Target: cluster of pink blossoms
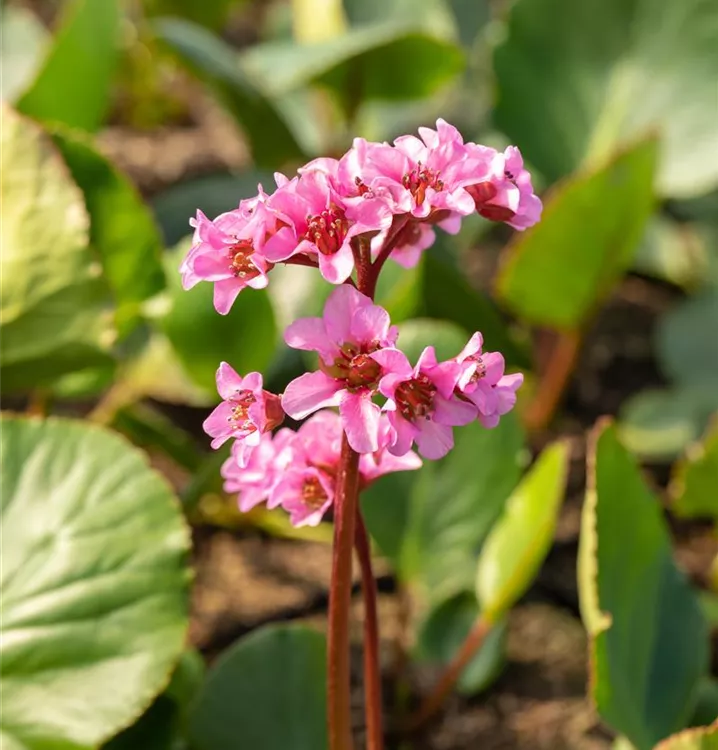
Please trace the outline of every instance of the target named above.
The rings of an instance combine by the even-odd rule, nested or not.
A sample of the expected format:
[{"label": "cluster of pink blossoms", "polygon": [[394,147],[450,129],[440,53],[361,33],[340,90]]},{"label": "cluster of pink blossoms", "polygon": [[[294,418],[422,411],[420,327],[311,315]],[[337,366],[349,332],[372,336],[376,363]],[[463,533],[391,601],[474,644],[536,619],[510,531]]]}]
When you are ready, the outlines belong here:
[{"label": "cluster of pink blossoms", "polygon": [[[322,317],[298,319],[285,330],[285,343],[292,348],[316,352],[320,368],[290,382],[281,397],[265,390],[259,372],[240,377],[226,362],[219,366],[216,385],[223,400],[204,423],[214,448],[233,438],[232,453],[222,468],[226,491],[239,494],[239,506],[244,512],[265,501],[269,508],[284,507],[294,525],[317,525],[333,503],[343,436],[357,454],[362,487],[385,473],[419,468],[422,457],[439,460],[453,447],[453,428],[477,420],[490,429],[514,406],[522,374],[504,374],[504,359],[499,352],[482,352],[482,335],[475,333],[461,352],[448,361],[438,361],[433,347],[426,347],[414,365],[397,346],[398,334],[386,311],[358,289],[351,275],[358,265],[358,287],[363,273],[376,275],[387,256],[410,268],[434,240],[434,224],[449,232],[458,232],[462,217],[474,212],[521,230],[537,222],[542,208],[517,148],[511,147],[502,152],[464,141],[456,128],[439,119],[436,131],[422,127],[420,137],[402,136],[391,145],[358,139],[341,159],[320,158],[304,166],[292,180],[276,174],[277,189],[270,196],[259,187],[259,195],[211,221],[199,211],[194,221],[194,242],[180,269],[186,289],[203,280],[213,282],[216,311],[226,315],[242,288],[265,288],[271,268],[279,262],[316,266],[327,281],[339,285],[328,298]],[[286,414],[299,421],[311,416],[297,431],[278,429]]]},{"label": "cluster of pink blossoms", "polygon": [[194,242],[180,269],[186,290],[203,281],[214,282],[214,308],[226,315],[237,296],[245,287],[266,288],[270,271],[278,261],[316,265],[325,279],[334,285],[348,281],[355,267],[353,240],[365,241],[375,257],[390,235],[393,247],[391,258],[409,268],[434,241],[434,224],[451,233],[458,233],[462,218],[476,211],[487,219],[504,222],[521,231],[539,221],[542,205],[532,188],[530,175],[524,168],[519,150],[511,145],[503,152],[473,143],[466,143],[457,129],[440,119],[435,130],[420,127],[420,138],[404,135],[391,144],[355,139],[352,147],[341,159],[321,158],[306,164],[292,180],[280,174],[275,175],[277,188],[270,196],[260,188],[258,196],[241,202],[238,208],[210,221],[200,210],[192,223],[195,229]]}]

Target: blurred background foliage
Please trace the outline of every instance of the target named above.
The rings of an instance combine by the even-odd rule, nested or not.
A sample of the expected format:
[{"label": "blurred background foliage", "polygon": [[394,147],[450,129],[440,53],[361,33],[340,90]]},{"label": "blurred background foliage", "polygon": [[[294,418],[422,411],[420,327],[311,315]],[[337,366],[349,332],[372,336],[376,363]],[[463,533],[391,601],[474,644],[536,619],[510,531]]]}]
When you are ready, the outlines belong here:
[{"label": "blurred background foliage", "polygon": [[[649,383],[638,382],[616,406],[600,381],[593,415],[618,412],[616,433],[634,455],[664,468],[672,512],[681,517],[717,518],[715,413],[718,409],[718,4],[710,0],[216,0],[14,0],[2,7],[2,304],[0,310],[0,380],[4,402],[11,409],[82,416],[120,432],[163,462],[191,520],[234,528],[248,524],[280,536],[298,534],[279,518],[257,511],[242,519],[222,496],[218,467],[226,454],[210,455],[198,425],[215,399],[214,370],[225,359],[239,371],[263,370],[278,391],[308,363],[282,344],[281,331],[296,316],[316,314],[330,290],[310,268],[276,268],[266,291],[244,293],[226,318],[213,312],[209,284],[182,292],[177,267],[188,246],[188,220],[198,207],[212,217],[254,194],[260,182],[270,189],[273,170],[289,172],[313,156],[343,153],[355,135],[383,141],[443,117],[458,126],[468,140],[520,147],[546,203],[541,224],[521,235],[471,216],[456,237],[441,236],[416,269],[387,265],[377,297],[402,327],[402,343],[409,351],[434,342],[441,355],[452,356],[474,329],[527,375],[516,418],[508,418],[494,431],[466,428],[449,458],[412,475],[390,475],[367,492],[364,508],[375,541],[403,583],[420,593],[417,657],[445,661],[489,594],[474,593],[477,560],[511,497],[558,495],[552,518],[540,528],[539,557],[528,561],[500,611],[493,640],[462,678],[462,690],[485,689],[501,667],[504,614],[530,581],[547,548],[562,493],[562,461],[542,480],[522,472],[550,436],[574,432],[559,411],[595,322],[626,279],[649,279],[664,303],[646,346],[659,374]],[[641,750],[687,721],[684,716],[654,722],[665,697],[646,696],[643,715],[617,716],[598,701],[603,714]],[[609,444],[616,478],[633,471]],[[665,553],[667,533],[660,527],[653,542]],[[653,518],[638,498],[634,519]],[[699,664],[685,679],[689,686],[706,672]],[[299,536],[327,539],[323,527]],[[490,554],[512,556],[497,541]],[[690,637],[701,638],[699,616]],[[678,597],[696,597],[677,584]],[[664,604],[648,602],[653,617]]]}]

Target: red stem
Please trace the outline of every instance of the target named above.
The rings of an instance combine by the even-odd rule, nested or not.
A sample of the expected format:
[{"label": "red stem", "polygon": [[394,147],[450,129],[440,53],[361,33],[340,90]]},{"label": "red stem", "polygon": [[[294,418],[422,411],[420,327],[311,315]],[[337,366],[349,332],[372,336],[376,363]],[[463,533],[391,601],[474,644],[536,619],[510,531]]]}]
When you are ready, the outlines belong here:
[{"label": "red stem", "polygon": [[377,606],[377,589],[372,567],[370,543],[360,510],[357,510],[355,548],[360,564],[362,580],[362,589],[364,604],[364,655],[363,653],[365,707],[367,734],[367,750],[384,750],[382,720],[382,694]]},{"label": "red stem", "polygon": [[407,724],[406,731],[413,732],[420,728],[435,714],[451,691],[462,672],[482,645],[493,624],[480,617],[475,622],[471,630],[452,660],[429,695],[424,700],[417,711]]},{"label": "red stem", "polygon": [[389,231],[383,246],[376,259],[371,266],[372,271],[368,291],[364,291],[360,284],[359,289],[369,296],[373,299],[377,280],[381,269],[393,250],[396,246],[402,232],[411,219],[411,215],[405,214],[396,217]]},{"label": "red stem", "polygon": [[327,654],[328,658],[328,669],[327,678],[329,746],[331,750],[351,750],[353,745],[351,727],[350,696],[350,649],[349,626],[352,583],[352,552],[354,543],[358,502],[359,473],[358,468],[359,454],[352,450],[345,435],[342,446],[334,509],[334,524],[333,555],[329,602]]}]

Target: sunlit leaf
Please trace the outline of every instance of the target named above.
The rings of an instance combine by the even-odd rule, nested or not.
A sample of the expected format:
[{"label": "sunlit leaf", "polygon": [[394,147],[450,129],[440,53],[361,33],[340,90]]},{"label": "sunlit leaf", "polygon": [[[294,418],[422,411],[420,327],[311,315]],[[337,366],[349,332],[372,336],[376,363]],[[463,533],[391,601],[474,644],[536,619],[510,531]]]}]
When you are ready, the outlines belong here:
[{"label": "sunlit leaf", "polygon": [[482,616],[486,621],[494,623],[501,619],[523,594],[533,580],[552,543],[559,510],[564,497],[571,446],[566,442],[558,442],[546,448],[509,497],[503,513],[489,533],[479,556],[476,581],[476,591],[482,610]]},{"label": "sunlit leaf", "polygon": [[177,503],[164,479],[148,467],[145,457],[113,433],[78,422],[54,419],[46,421],[5,418],[2,422],[2,606],[1,643],[3,710],[0,722],[2,745],[25,750],[45,750],[51,747],[81,749],[95,747],[134,720],[164,686],[183,648],[188,618],[188,570],[185,563],[190,540]]},{"label": "sunlit leaf", "polygon": [[66,167],[51,141],[36,124],[2,107],[2,181],[0,186],[3,214],[1,228],[2,254],[1,261],[2,297],[0,312],[3,391],[23,390],[52,383],[59,375],[89,367],[111,365],[108,350],[114,339],[109,292],[101,276],[102,270],[89,245],[90,222],[81,192],[72,181]]},{"label": "sunlit leaf", "polygon": [[44,122],[59,123],[89,131],[96,131],[101,125],[109,102],[110,86],[117,58],[120,28],[120,11],[117,0],[74,0],[67,7],[53,44],[33,84],[17,102],[18,110]]},{"label": "sunlit leaf", "polygon": [[580,326],[610,292],[617,279],[630,266],[653,205],[652,185],[656,153],[656,142],[650,139],[635,146],[595,171],[578,173],[565,181],[546,196],[544,213],[540,223],[522,233],[517,233],[504,252],[504,262],[496,287],[502,299],[516,314],[534,324],[570,329]]},{"label": "sunlit leaf", "polygon": [[709,517],[718,521],[718,415],[702,440],[689,445],[684,458],[675,465],[671,487],[671,493],[673,497],[672,510],[678,515],[686,517]]},{"label": "sunlit leaf", "polygon": [[0,37],[0,63],[2,67],[2,76],[0,82],[0,95],[4,101],[13,102],[31,83],[41,63],[43,54],[50,41],[50,35],[36,16],[28,8],[3,5],[0,11],[0,23],[3,31]]},{"label": "sunlit leaf", "polygon": [[715,126],[715,81],[718,77],[718,56],[715,52],[715,30],[718,23],[718,5],[712,0],[620,0],[608,3],[603,0],[519,0],[512,7],[505,41],[497,48],[494,61],[500,90],[496,121],[545,177],[553,181],[585,163],[605,158],[627,142],[652,131],[661,133],[658,181],[660,192],[667,195],[697,195],[718,183],[718,160],[707,157],[718,149],[718,130]]},{"label": "sunlit leaf", "polygon": [[589,447],[587,493],[583,510],[579,556],[579,588],[582,618],[591,637],[589,661],[591,666],[590,692],[602,718],[616,730],[625,734],[638,750],[650,750],[658,741],[685,726],[693,710],[699,682],[708,670],[708,630],[696,595],[673,561],[671,542],[659,502],[646,485],[634,460],[618,440],[616,428],[605,421],[596,428]]}]

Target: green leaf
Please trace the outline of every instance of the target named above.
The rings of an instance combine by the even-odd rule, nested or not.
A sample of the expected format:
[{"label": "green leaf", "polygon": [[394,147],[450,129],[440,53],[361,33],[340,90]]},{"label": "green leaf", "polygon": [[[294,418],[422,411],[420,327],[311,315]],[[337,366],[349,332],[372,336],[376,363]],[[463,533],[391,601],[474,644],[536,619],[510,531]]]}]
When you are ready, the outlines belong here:
[{"label": "green leaf", "polygon": [[[417,653],[418,659],[448,664],[455,655],[479,616],[480,610],[474,594],[463,593],[433,608],[423,622],[418,635]],[[502,621],[492,628],[480,648],[461,673],[457,685],[458,691],[464,695],[473,695],[488,689],[498,677],[505,663],[505,649],[507,630],[506,622]]]},{"label": "green leaf", "polygon": [[656,153],[656,141],[648,140],[637,145],[595,171],[576,174],[565,181],[547,196],[542,221],[523,233],[517,234],[505,251],[505,261],[499,276],[497,288],[502,299],[516,314],[534,324],[574,330],[598,307],[623,272],[629,268],[653,205],[652,185]]},{"label": "green leaf", "polygon": [[255,82],[241,70],[236,52],[223,41],[197,25],[179,19],[166,18],[153,21],[153,29],[159,39],[166,43],[186,66],[208,85],[218,99],[242,126],[256,164],[261,167],[275,168],[288,161],[303,160],[303,151],[279,106],[269,98]]},{"label": "green leaf", "polygon": [[696,228],[688,224],[682,224],[660,215],[650,218],[643,239],[638,249],[633,265],[634,270],[685,288],[690,288],[702,283],[709,268],[709,253]]},{"label": "green leaf", "polygon": [[718,680],[713,677],[706,677],[700,683],[695,707],[690,722],[690,726],[695,727],[699,727],[710,724],[718,718]]},{"label": "green leaf", "polygon": [[682,517],[710,517],[718,522],[718,415],[702,440],[689,446],[683,459],[675,465],[670,489],[673,500],[671,507],[674,513]]},{"label": "green leaf", "polygon": [[571,447],[567,442],[557,442],[546,448],[513,492],[507,502],[503,513],[488,535],[479,557],[476,578],[476,591],[482,610],[482,616],[486,621],[495,623],[501,619],[523,594],[533,580],[552,543],[557,519],[565,491]]},{"label": "green leaf", "polygon": [[11,103],[30,85],[37,71],[46,48],[50,41],[50,36],[43,25],[31,11],[21,6],[17,7],[4,5],[0,11],[0,23],[2,27],[2,33],[0,37],[0,64],[2,68],[2,80],[0,80],[0,98]]},{"label": "green leaf", "polygon": [[696,595],[674,563],[669,533],[658,501],[647,487],[632,457],[618,440],[616,427],[605,421],[597,426],[589,447],[587,493],[583,510],[579,554],[579,589],[582,618],[590,636],[591,693],[602,719],[628,737],[638,750],[650,750],[656,742],[685,726],[692,712],[700,679],[706,674],[708,659],[708,630]]},{"label": "green leaf", "polygon": [[718,725],[714,724],[710,727],[703,727],[687,730],[673,736],[656,746],[655,750],[718,750]]},{"label": "green leaf", "polygon": [[247,0],[205,0],[201,3],[197,3],[196,0],[141,0],[146,14],[148,17],[168,15],[183,18],[218,32],[224,27],[233,9],[247,3]]},{"label": "green leaf", "polygon": [[628,448],[638,456],[648,459],[662,461],[671,461],[691,443],[699,439],[713,411],[718,408],[718,400],[714,388],[707,385],[666,389],[649,389],[634,395],[621,408],[618,426],[621,439]]},{"label": "green leaf", "polygon": [[25,114],[46,122],[56,122],[94,132],[102,124],[109,100],[110,86],[117,58],[120,24],[120,13],[117,0],[75,0],[67,8],[62,24],[42,68],[30,89],[18,101],[18,109]]},{"label": "green leaf", "polygon": [[81,749],[97,746],[133,720],[165,685],[183,647],[188,617],[188,533],[177,502],[165,481],[148,466],[145,458],[122,439],[106,430],[78,422],[55,419],[46,421],[6,418],[2,420],[2,619],[2,670],[3,712],[0,721],[2,744],[25,750],[45,750],[51,747]]},{"label": "green leaf", "polygon": [[241,200],[256,195],[258,184],[263,183],[269,190],[273,184],[273,177],[267,172],[250,170],[239,174],[222,174],[199,178],[174,185],[152,198],[152,206],[161,229],[167,246],[174,246],[190,232],[189,221],[196,213],[197,209],[202,210],[209,218],[214,218],[220,214],[236,208]]},{"label": "green leaf", "polygon": [[[508,364],[529,367],[529,362],[526,352],[521,350],[509,335],[506,326],[494,304],[488,296],[473,289],[463,274],[445,258],[441,258],[433,248],[424,254],[421,292],[423,304],[422,312],[428,317],[448,320],[460,325],[472,334],[476,329],[482,332],[487,350],[498,350],[503,354]],[[441,238],[437,240],[441,246],[446,240]]]},{"label": "green leaf", "polygon": [[201,656],[195,649],[187,649],[182,654],[168,686],[133,725],[124,730],[103,746],[103,750],[182,750],[186,750],[187,745],[184,739],[188,714],[192,702],[201,689],[205,674],[205,665]]},{"label": "green leaf", "polygon": [[113,294],[117,308],[117,325],[125,334],[140,319],[139,303],[160,291],[166,285],[161,259],[163,244],[152,215],[130,181],[94,148],[91,141],[80,133],[59,129],[52,132],[53,141],[60,151],[76,182],[84,194],[86,206],[90,216],[90,242],[100,256],[105,276]]},{"label": "green leaf", "polygon": [[65,165],[50,140],[36,124],[3,107],[2,114],[2,179],[0,197],[3,207],[3,221],[0,229],[2,292],[0,314],[3,391],[24,390],[52,383],[58,376],[74,370],[112,364],[107,352],[114,338],[108,290],[100,277],[101,269],[89,248],[89,221],[81,192],[71,180]]},{"label": "green leaf", "polygon": [[[679,384],[713,386],[718,382],[718,302],[718,289],[707,289],[701,293],[690,298],[663,316],[657,332],[657,347],[660,363],[663,370],[669,377]],[[718,394],[715,405],[718,406]]]},{"label": "green leaf", "polygon": [[[349,107],[355,107],[358,100],[379,99],[400,100],[427,97],[460,72],[464,64],[463,53],[455,44],[430,32],[419,22],[409,20],[389,21],[358,27],[339,38],[308,46],[286,41],[268,42],[251,48],[241,57],[244,69],[262,83],[262,87],[268,94],[278,97],[313,83],[321,83],[336,91]],[[412,60],[411,65],[405,65],[406,60]]]},{"label": "green leaf", "polygon": [[174,349],[185,370],[199,386],[211,392],[215,392],[215,372],[221,361],[226,361],[242,374],[252,371],[263,371],[272,359],[277,341],[277,332],[272,306],[265,290],[246,289],[238,297],[229,314],[222,316],[215,311],[212,301],[214,285],[204,282],[187,291],[182,289],[178,267],[189,246],[184,242],[169,254],[167,268],[170,299],[168,311],[159,323]]},{"label": "green leaf", "polygon": [[571,0],[518,0],[512,8],[505,42],[497,48],[494,60],[499,86],[499,102],[496,114],[497,125],[523,150],[527,159],[552,182],[580,165],[605,158],[627,142],[654,130],[662,135],[658,185],[662,195],[697,195],[718,183],[718,161],[705,157],[718,149],[718,131],[715,127],[714,93],[718,69],[714,31],[718,22],[718,7],[713,0],[687,0],[678,4],[665,0],[588,0],[578,3]]},{"label": "green leaf", "polygon": [[344,5],[347,16],[352,26],[357,27],[375,24],[382,21],[404,21],[408,18],[437,35],[444,38],[453,39],[457,34],[457,23],[446,3],[445,0],[424,0],[419,4],[412,0],[344,0]]},{"label": "green leaf", "polygon": [[414,584],[429,602],[440,603],[462,592],[472,592],[476,559],[485,538],[520,476],[523,435],[517,419],[510,413],[503,418],[499,426],[491,430],[484,429],[478,422],[455,430],[455,447],[447,457],[439,461],[426,461],[419,471],[395,473],[381,478],[363,492],[362,502],[366,523],[383,554],[391,560],[401,580]]},{"label": "green leaf", "polygon": [[196,703],[190,725],[190,738],[198,750],[236,750],[240,748],[259,750],[321,750],[327,749],[325,669],[325,640],[323,635],[304,626],[267,626],[243,638],[224,653],[214,666]]}]

